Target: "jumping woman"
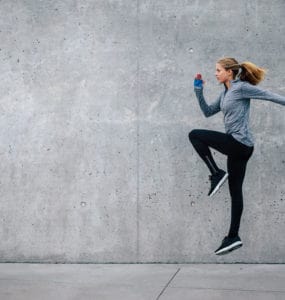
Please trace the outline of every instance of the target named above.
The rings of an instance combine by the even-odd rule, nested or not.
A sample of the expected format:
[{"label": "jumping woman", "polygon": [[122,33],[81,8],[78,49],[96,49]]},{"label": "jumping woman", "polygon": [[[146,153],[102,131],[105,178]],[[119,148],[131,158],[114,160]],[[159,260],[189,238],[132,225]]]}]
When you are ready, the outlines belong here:
[{"label": "jumping woman", "polygon": [[[264,79],[265,70],[250,62],[239,63],[235,58],[222,58],[216,64],[216,78],[220,83],[224,85],[224,89],[216,101],[209,105],[206,101],[203,94],[203,82],[201,77],[196,77],[194,81],[194,90],[201,109],[205,116],[209,117],[221,111],[224,116],[225,133],[210,130],[194,129],[189,134],[189,138],[193,146],[208,168],[211,174],[210,177],[211,186],[208,195],[213,196],[218,190],[224,182],[228,179],[231,202],[231,222],[228,235],[224,238],[221,245],[214,253],[221,256],[242,246],[242,242],[239,236],[240,221],[243,209],[243,201],[242,186],[246,170],[247,163],[253,152],[254,148],[253,136],[249,127],[249,121],[250,99],[259,99],[268,100],[285,106],[285,97],[257,87],[255,86]],[[212,148],[227,156],[227,173],[218,167],[211,153],[210,148]]]}]

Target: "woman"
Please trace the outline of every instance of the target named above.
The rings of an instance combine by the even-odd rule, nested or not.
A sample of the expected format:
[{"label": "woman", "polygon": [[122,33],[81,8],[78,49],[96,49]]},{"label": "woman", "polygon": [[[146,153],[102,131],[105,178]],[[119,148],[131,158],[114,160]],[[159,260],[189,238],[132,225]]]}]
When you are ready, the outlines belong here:
[{"label": "woman", "polygon": [[[243,207],[243,203],[242,186],[246,170],[246,165],[254,150],[254,141],[249,126],[249,117],[250,99],[262,99],[285,105],[285,97],[256,87],[259,82],[263,80],[266,71],[250,62],[246,62],[239,64],[237,60],[233,58],[221,58],[216,65],[216,77],[218,81],[224,85],[225,89],[213,104],[209,105],[206,102],[203,95],[203,82],[201,78],[196,78],[194,82],[194,89],[201,109],[205,116],[209,117],[221,111],[224,115],[225,133],[208,130],[195,129],[189,133],[189,138],[193,146],[207,166],[211,173],[210,179],[211,183],[211,187],[208,195],[211,196],[215,194],[224,182],[228,179],[231,199],[231,222],[229,232],[222,242],[221,246],[214,252],[218,255],[222,255],[234,250],[242,246],[242,242],[238,234]],[[214,160],[209,148],[215,149],[227,156],[227,172],[220,169]]]}]

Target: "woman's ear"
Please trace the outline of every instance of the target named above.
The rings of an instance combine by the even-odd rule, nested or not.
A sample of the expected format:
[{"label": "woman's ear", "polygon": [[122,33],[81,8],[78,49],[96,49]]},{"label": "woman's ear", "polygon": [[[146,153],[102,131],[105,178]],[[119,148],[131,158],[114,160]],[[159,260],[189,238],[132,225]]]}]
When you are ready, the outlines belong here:
[{"label": "woman's ear", "polygon": [[234,75],[233,70],[229,69],[228,68],[227,72],[229,76],[230,77],[234,77]]}]

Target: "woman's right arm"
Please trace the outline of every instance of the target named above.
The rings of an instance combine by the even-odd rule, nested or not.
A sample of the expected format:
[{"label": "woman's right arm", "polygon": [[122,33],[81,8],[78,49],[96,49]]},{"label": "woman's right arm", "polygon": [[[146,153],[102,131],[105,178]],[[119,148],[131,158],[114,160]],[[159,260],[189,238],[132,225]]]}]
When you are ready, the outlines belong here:
[{"label": "woman's right arm", "polygon": [[213,104],[209,105],[207,103],[204,97],[203,92],[203,88],[201,87],[194,87],[194,90],[199,103],[201,109],[205,117],[209,117],[217,113],[221,110],[220,107],[220,105],[222,93],[220,95]]}]

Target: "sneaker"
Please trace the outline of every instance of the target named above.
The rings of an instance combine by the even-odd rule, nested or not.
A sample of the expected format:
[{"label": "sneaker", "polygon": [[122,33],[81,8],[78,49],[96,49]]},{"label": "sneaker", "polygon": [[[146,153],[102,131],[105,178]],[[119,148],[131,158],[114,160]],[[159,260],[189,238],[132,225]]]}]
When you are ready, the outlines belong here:
[{"label": "sneaker", "polygon": [[219,172],[210,176],[209,176],[211,183],[211,187],[209,191],[208,196],[213,196],[220,188],[226,180],[228,177],[228,173],[222,170],[219,170]]},{"label": "sneaker", "polygon": [[224,238],[221,245],[215,252],[216,255],[223,255],[228,253],[239,248],[243,245],[241,240],[239,236],[233,238],[227,237]]}]

